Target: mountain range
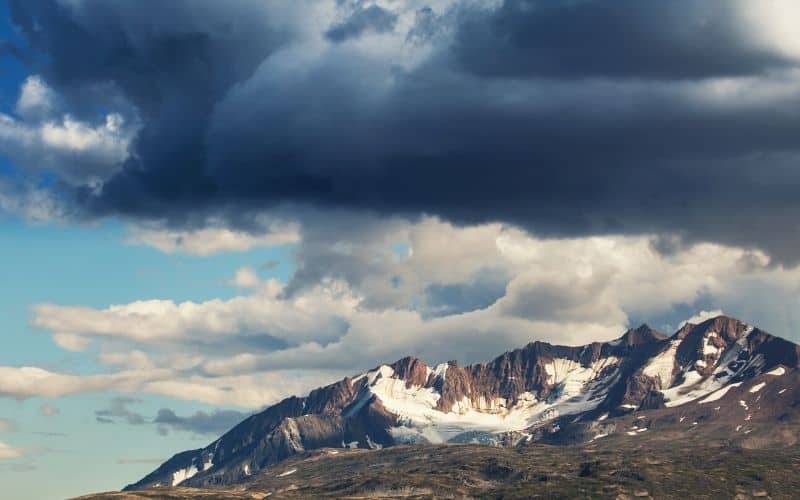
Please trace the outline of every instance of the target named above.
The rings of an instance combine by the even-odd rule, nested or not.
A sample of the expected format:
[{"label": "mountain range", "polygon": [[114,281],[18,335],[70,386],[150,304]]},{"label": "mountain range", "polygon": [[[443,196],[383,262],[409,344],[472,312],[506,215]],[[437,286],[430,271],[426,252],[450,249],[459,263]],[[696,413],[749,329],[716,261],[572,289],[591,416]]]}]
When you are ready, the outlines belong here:
[{"label": "mountain range", "polygon": [[128,486],[124,490],[231,485],[247,480],[285,460],[317,450],[374,450],[402,445],[443,444],[480,444],[511,448],[537,444],[562,445],[599,442],[609,439],[637,440],[649,435],[723,439],[753,448],[797,443],[796,423],[800,421],[799,346],[736,319],[721,316],[696,324],[686,323],[670,337],[644,325],[628,331],[614,341],[569,347],[536,342],[503,354],[488,362],[461,367],[455,360],[431,366],[412,356],[313,390],[305,397],[291,396],[246,419],[204,448],[178,453],[142,479]]}]

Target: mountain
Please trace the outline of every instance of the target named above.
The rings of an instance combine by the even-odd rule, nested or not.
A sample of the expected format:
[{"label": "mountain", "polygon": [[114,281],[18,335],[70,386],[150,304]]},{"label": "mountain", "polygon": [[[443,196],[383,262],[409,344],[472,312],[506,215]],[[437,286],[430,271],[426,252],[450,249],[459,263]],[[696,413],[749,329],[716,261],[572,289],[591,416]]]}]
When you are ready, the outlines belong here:
[{"label": "mountain", "polygon": [[723,315],[697,324],[686,324],[669,338],[643,324],[611,342],[569,347],[537,342],[503,354],[489,362],[461,367],[455,360],[430,367],[412,356],[312,391],[305,397],[290,397],[248,418],[205,448],[179,453],[126,490],[180,486],[232,485],[295,455],[322,448],[378,449],[402,444],[477,443],[519,448],[535,443],[560,444],[587,443],[608,438],[634,440],[655,432],[662,437],[713,436],[742,442],[753,448],[771,443],[794,444],[797,440],[796,423],[800,421],[800,346]]}]

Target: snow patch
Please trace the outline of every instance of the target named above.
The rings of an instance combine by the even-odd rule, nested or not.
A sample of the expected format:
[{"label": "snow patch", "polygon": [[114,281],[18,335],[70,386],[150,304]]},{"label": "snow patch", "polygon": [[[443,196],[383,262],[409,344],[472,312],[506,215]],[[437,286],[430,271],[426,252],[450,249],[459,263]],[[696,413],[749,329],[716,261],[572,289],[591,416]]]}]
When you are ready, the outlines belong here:
[{"label": "snow patch", "polygon": [[698,402],[698,404],[703,404],[711,402],[717,401],[726,395],[728,391],[732,388],[742,385],[742,382],[731,384],[711,393],[704,399]]},{"label": "snow patch", "polygon": [[446,373],[448,369],[449,365],[448,363],[442,363],[438,365],[433,369],[433,374],[442,379],[444,381],[446,377]]},{"label": "snow patch", "polygon": [[716,347],[710,340],[714,338],[719,337],[718,333],[714,331],[710,331],[704,338],[703,348],[702,353],[706,356],[712,356],[716,359],[724,348],[725,347]]},{"label": "snow patch", "polygon": [[372,441],[369,435],[365,435],[365,439],[368,447],[369,449],[378,450],[383,448],[383,445],[376,443]]},{"label": "snow patch", "polygon": [[284,477],[288,476],[297,472],[297,471],[296,467],[295,469],[291,469],[286,471],[282,473],[277,475],[276,477]]},{"label": "snow patch", "polygon": [[[762,355],[748,357],[742,356],[747,354],[746,347],[747,339],[743,336],[726,352],[711,375],[699,381],[699,374],[690,372],[684,374],[684,382],[678,386],[663,391],[666,400],[665,405],[671,407],[682,405],[708,395],[726,386],[726,383],[739,374],[749,369],[757,369],[763,366],[764,360]],[[723,392],[719,397],[725,396]]]},{"label": "snow patch", "polygon": [[757,384],[750,388],[749,392],[752,393],[756,393],[758,392],[766,386],[766,383],[762,382],[762,383]]},{"label": "snow patch", "polygon": [[669,346],[654,357],[650,361],[644,368],[642,373],[646,376],[659,380],[659,384],[660,388],[668,388],[672,383],[674,370],[676,362],[676,358],[677,348],[683,340],[676,339],[669,342]]},{"label": "snow patch", "polygon": [[780,366],[766,373],[766,375],[777,376],[781,376],[785,374],[786,372],[785,368],[782,366]]},{"label": "snow patch", "polygon": [[184,469],[179,470],[173,473],[172,486],[177,486],[182,482],[189,479],[198,473],[198,468],[192,465]]},{"label": "snow patch", "polygon": [[379,376],[385,378],[390,377],[394,375],[394,370],[390,366],[386,365],[382,365],[376,369],[372,371],[361,374],[355,377],[350,381],[351,385],[352,385],[361,380],[366,379],[368,385],[372,385]]}]

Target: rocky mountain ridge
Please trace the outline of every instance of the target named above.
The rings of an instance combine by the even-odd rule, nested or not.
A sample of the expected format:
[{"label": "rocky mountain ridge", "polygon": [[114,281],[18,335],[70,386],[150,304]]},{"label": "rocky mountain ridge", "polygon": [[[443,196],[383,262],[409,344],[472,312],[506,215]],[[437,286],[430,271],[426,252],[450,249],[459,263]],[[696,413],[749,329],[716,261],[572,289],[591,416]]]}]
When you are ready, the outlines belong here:
[{"label": "rocky mountain ridge", "polygon": [[759,426],[795,422],[800,404],[798,373],[800,346],[723,315],[697,324],[686,324],[669,337],[643,325],[610,342],[571,347],[536,342],[501,355],[491,361],[462,367],[455,360],[431,367],[413,356],[311,391],[306,397],[290,397],[248,418],[205,448],[179,453],[127,489],[234,484],[299,453],[322,448],[379,448],[412,443],[479,443],[517,447],[538,442],[557,444],[588,442],[614,435],[635,438],[645,432],[696,432],[701,429],[745,439]]}]

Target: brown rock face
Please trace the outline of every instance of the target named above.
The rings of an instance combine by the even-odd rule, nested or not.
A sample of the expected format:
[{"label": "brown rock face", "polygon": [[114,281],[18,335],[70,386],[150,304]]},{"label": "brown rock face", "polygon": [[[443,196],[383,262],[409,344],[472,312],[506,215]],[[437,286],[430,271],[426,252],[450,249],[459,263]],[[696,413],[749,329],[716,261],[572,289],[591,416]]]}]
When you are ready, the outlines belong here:
[{"label": "brown rock face", "polygon": [[406,357],[389,366],[394,370],[396,377],[406,381],[406,387],[417,386],[425,386],[428,381],[428,367],[425,363],[418,359],[413,357]]}]

